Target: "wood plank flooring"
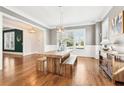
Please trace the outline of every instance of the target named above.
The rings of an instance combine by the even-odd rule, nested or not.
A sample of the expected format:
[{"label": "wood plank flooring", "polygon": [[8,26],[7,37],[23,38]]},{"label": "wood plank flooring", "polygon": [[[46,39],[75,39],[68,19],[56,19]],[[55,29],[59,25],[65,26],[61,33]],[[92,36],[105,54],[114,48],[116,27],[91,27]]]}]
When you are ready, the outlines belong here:
[{"label": "wood plank flooring", "polygon": [[53,73],[44,73],[36,70],[36,64],[37,58],[40,56],[36,55],[26,56],[24,57],[20,56],[16,56],[4,54],[4,67],[3,71],[0,71],[0,85],[5,86],[41,86],[98,86],[103,85],[101,86],[110,85],[114,85],[111,80],[110,80],[104,75],[103,71],[100,70],[98,64],[98,60],[90,58],[78,57],[76,70],[73,76],[70,78],[65,77],[52,74]]}]

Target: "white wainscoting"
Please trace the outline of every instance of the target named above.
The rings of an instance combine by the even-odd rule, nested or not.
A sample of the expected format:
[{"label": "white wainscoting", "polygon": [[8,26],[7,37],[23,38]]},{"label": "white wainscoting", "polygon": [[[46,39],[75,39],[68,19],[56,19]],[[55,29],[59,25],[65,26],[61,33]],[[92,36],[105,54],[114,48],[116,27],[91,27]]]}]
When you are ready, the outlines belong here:
[{"label": "white wainscoting", "polygon": [[45,45],[44,51],[47,52],[48,51],[57,50],[57,45]]},{"label": "white wainscoting", "polygon": [[[99,45],[86,45],[84,49],[73,49],[73,52],[72,50],[71,55],[74,55],[88,57],[93,57],[97,59],[99,58]],[[53,50],[57,50],[57,45],[46,45],[45,48],[45,52]]]},{"label": "white wainscoting", "polygon": [[99,48],[97,45],[86,45],[84,49],[75,49],[70,53],[73,55],[81,56],[88,57],[93,57],[97,59],[98,59],[99,55],[99,50],[98,52]]}]

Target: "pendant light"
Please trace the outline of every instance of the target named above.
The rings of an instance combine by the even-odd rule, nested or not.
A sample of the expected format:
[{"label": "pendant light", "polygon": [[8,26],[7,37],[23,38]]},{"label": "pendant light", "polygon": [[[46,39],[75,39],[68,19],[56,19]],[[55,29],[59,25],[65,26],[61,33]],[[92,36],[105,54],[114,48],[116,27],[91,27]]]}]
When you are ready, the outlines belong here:
[{"label": "pendant light", "polygon": [[60,12],[59,23],[57,27],[56,25],[57,32],[63,32],[64,31],[63,20],[63,15],[62,6],[58,6]]}]

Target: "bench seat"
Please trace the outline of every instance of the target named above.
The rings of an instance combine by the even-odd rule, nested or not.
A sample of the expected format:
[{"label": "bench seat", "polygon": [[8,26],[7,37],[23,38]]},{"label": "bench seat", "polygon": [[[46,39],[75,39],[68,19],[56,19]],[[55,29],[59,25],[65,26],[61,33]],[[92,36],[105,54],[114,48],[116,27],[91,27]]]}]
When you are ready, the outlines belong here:
[{"label": "bench seat", "polygon": [[63,64],[74,65],[76,64],[77,56],[75,56],[71,55],[68,59],[65,60]]},{"label": "bench seat", "polygon": [[62,75],[65,76],[69,77],[72,76],[73,73],[75,69],[75,67],[77,63],[77,56],[75,56],[71,55],[70,57],[63,62],[62,67]]},{"label": "bench seat", "polygon": [[46,57],[41,57],[37,59],[37,70],[42,71],[46,70],[45,69],[45,67]]}]

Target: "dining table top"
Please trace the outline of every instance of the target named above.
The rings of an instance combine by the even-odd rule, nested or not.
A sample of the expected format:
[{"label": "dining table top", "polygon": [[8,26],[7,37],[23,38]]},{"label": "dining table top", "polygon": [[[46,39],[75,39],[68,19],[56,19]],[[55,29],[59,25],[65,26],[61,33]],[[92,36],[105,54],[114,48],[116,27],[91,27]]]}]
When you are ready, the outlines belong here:
[{"label": "dining table top", "polygon": [[73,50],[66,50],[62,51],[55,50],[51,51],[50,51],[42,53],[44,56],[49,57],[62,58],[68,55],[70,55],[70,52]]}]

